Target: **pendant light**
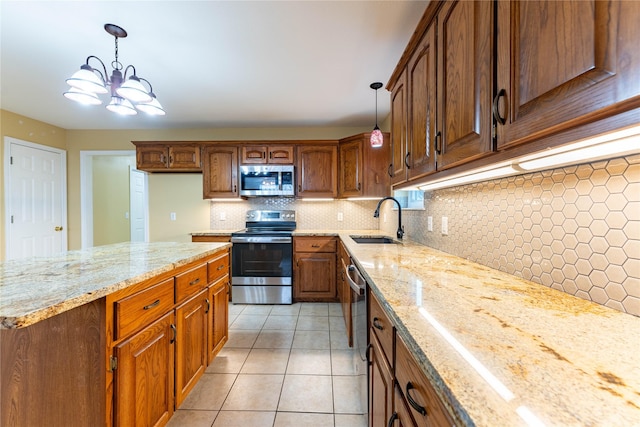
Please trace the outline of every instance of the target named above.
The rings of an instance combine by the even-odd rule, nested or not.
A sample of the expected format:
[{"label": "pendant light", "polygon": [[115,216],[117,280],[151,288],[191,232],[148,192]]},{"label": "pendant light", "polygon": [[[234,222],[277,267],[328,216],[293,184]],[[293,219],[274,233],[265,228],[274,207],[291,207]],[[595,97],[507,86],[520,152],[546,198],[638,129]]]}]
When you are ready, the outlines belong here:
[{"label": "pendant light", "polygon": [[371,147],[377,148],[383,146],[383,135],[381,131],[378,126],[377,117],[377,91],[384,85],[380,82],[375,82],[370,85],[370,88],[374,89],[376,94],[376,104],[375,110],[376,118],[375,127],[371,133],[370,140]]},{"label": "pendant light", "polygon": [[[98,105],[103,103],[97,95],[110,93],[110,102],[106,108],[110,111],[123,115],[136,115],[138,110],[151,115],[165,115],[165,111],[157,100],[149,81],[137,75],[134,65],[129,65],[125,68],[118,58],[118,39],[127,37],[127,32],[122,28],[113,24],[104,24],[104,30],[115,38],[115,60],[111,62],[112,70],[110,77],[104,62],[99,58],[92,55],[88,57],[85,64],[70,78],[65,81],[71,86],[64,96],[74,101],[88,105]],[[90,61],[99,63],[99,67],[95,68],[89,65]]]}]

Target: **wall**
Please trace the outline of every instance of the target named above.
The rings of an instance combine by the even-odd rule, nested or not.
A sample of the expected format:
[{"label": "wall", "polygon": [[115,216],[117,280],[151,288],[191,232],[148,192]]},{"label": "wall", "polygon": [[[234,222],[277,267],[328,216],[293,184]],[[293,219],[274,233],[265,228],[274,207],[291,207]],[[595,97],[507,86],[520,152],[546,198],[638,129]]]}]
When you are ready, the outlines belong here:
[{"label": "wall", "polygon": [[[434,248],[541,284],[621,311],[640,316],[640,155],[512,177],[425,193],[425,211],[403,211],[403,220],[409,238]],[[449,235],[440,234],[442,216],[448,217]],[[433,216],[433,232],[427,232],[427,216]],[[382,226],[391,233],[396,225],[387,223]]]},{"label": "wall", "polygon": [[4,163],[4,137],[7,136],[25,141],[53,147],[60,149],[66,149],[66,130],[4,110],[0,110],[0,163],[3,169],[0,175],[0,261],[5,259],[5,249],[6,244],[5,237],[5,224]]},{"label": "wall", "polygon": [[130,221],[126,215],[130,209],[129,191],[130,170],[135,167],[135,156],[92,156],[93,186],[93,224],[97,225],[93,231],[93,244],[95,246],[130,241]]},{"label": "wall", "polygon": [[[361,128],[233,128],[211,129],[166,129],[144,130],[67,130],[66,147],[68,151],[68,215],[69,249],[79,249],[81,245],[80,214],[80,150],[130,150],[135,148],[130,141],[213,140],[281,140],[310,139],[337,139],[370,130]],[[198,229],[208,228],[208,223],[203,216],[209,212],[203,207],[201,174],[149,174],[149,211],[150,241],[189,239],[188,233]],[[176,221],[169,221],[169,212],[176,212]],[[178,216],[178,205],[181,212]]]},{"label": "wall", "polygon": [[[304,201],[291,198],[266,198],[253,198],[240,202],[220,202],[212,201],[210,205],[210,228],[214,230],[237,230],[245,228],[245,214],[248,209],[273,209],[277,210],[288,209],[296,211],[297,229],[310,230],[367,230],[378,229],[378,220],[372,216],[377,204],[377,200],[345,200],[323,201]],[[342,213],[342,221],[338,220],[338,213]],[[221,215],[227,219],[221,221]],[[208,226],[201,230],[207,230]]]}]

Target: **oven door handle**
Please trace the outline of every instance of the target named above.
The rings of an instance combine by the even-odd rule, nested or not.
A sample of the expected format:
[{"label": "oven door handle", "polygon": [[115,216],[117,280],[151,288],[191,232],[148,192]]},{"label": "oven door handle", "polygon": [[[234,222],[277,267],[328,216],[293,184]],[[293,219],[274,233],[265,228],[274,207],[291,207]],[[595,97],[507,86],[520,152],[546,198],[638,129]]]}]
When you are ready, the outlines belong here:
[{"label": "oven door handle", "polygon": [[265,244],[274,243],[292,243],[292,237],[282,237],[266,236],[262,237],[258,236],[245,237],[241,237],[231,237],[231,243],[267,243]]},{"label": "oven door handle", "polygon": [[[351,288],[357,295],[361,296],[365,294],[366,281],[360,274],[358,270],[355,266],[351,264],[351,265],[345,267],[345,270],[348,281]],[[352,277],[350,272],[354,272],[357,277],[358,283],[356,283]]]}]

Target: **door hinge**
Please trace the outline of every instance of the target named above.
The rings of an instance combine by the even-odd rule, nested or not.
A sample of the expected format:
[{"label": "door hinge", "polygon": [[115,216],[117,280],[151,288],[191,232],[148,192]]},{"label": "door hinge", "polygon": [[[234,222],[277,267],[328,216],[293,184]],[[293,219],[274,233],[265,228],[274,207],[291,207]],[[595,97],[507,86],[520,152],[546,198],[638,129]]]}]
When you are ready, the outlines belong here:
[{"label": "door hinge", "polygon": [[12,214],[10,217],[10,223],[13,224],[14,222],[14,217]]},{"label": "door hinge", "polygon": [[10,165],[13,165],[13,158],[14,157],[10,156]]},{"label": "door hinge", "polygon": [[111,356],[110,357],[110,367],[111,371],[115,371],[117,368],[117,357]]}]

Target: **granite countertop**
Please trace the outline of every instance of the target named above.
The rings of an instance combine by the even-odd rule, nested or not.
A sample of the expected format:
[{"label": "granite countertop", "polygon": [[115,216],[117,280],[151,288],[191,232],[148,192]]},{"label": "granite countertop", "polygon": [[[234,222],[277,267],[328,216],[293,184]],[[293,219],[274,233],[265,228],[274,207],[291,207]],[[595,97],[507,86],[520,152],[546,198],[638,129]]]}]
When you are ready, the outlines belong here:
[{"label": "granite countertop", "polygon": [[0,263],[0,329],[24,327],[95,300],[154,276],[174,269],[215,253],[232,245],[228,243],[177,243],[169,242],[147,243],[134,243],[128,242],[68,252],[52,257],[32,258],[24,260],[13,260]]},{"label": "granite countertop", "polygon": [[349,236],[353,231],[337,232],[355,262],[367,280],[425,373],[454,415],[457,424],[484,426],[640,426],[640,318],[608,308],[406,240],[401,244],[357,244]]},{"label": "granite countertop", "polygon": [[239,230],[214,230],[210,229],[208,230],[204,230],[193,232],[190,233],[191,236],[231,236],[231,234]]}]

